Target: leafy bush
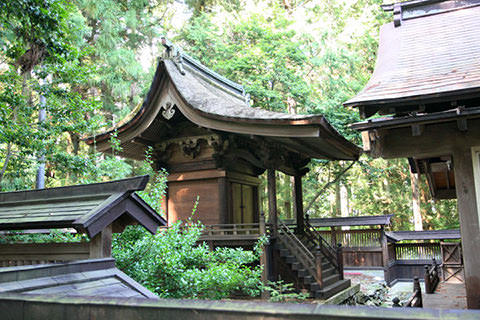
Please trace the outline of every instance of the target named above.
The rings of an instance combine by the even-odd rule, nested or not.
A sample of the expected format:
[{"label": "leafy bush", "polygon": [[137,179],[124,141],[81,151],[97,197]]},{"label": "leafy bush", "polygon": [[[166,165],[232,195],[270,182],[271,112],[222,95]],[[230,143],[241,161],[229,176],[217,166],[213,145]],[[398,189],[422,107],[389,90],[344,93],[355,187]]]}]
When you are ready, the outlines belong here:
[{"label": "leafy bush", "polygon": [[292,283],[286,283],[282,280],[274,282],[269,281],[267,286],[264,286],[264,290],[268,291],[270,294],[270,301],[275,302],[295,302],[302,301],[308,298],[310,294],[302,292],[297,293],[294,288]]},{"label": "leafy bush", "polygon": [[256,246],[256,251],[247,251],[240,248],[218,248],[212,252],[205,243],[196,244],[203,229],[201,223],[189,221],[186,223],[178,222],[169,228],[161,231],[155,235],[151,235],[142,228],[137,226],[130,226],[121,234],[115,236],[113,243],[113,255],[116,259],[118,267],[130,276],[163,298],[185,298],[220,299],[228,297],[235,293],[255,296],[260,295],[262,267],[257,265],[259,257],[261,245]]}]

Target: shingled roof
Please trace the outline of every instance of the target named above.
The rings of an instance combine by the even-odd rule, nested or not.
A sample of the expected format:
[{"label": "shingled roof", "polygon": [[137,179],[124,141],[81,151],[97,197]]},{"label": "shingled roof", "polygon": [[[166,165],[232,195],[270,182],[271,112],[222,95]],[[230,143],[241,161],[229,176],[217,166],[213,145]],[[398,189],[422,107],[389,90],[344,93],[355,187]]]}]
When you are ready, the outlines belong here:
[{"label": "shingled roof", "polygon": [[408,104],[432,104],[444,101],[460,101],[480,97],[480,24],[478,20],[480,13],[480,2],[476,0],[454,1],[409,1],[383,7],[388,11],[394,11],[394,21],[382,26],[377,61],[373,75],[363,90],[356,96],[344,104],[348,106],[369,107],[376,107],[367,111],[365,117],[372,115],[378,110],[382,113],[392,113],[392,108]]},{"label": "shingled roof", "polygon": [[342,137],[327,121],[322,115],[299,115],[268,111],[250,106],[249,98],[242,86],[223,77],[204,66],[184,53],[172,47],[168,47],[166,55],[160,60],[148,94],[142,105],[136,108],[126,119],[110,130],[101,134],[85,139],[88,144],[96,143],[97,149],[101,151],[110,150],[109,137],[115,130],[122,144],[124,156],[136,159],[142,159],[146,144],[160,142],[165,133],[158,123],[158,119],[170,119],[178,112],[198,126],[223,132],[267,137],[309,157],[319,158],[352,160],[358,158],[360,149]]},{"label": "shingled roof", "polygon": [[[391,224],[391,219],[394,215],[380,215],[376,216],[362,216],[342,217],[320,218],[310,218],[309,221],[310,224],[315,227],[329,227],[352,226],[371,226],[380,225],[387,226]],[[285,220],[286,224],[293,223],[293,220]]]},{"label": "shingled roof", "polygon": [[51,228],[74,228],[80,232],[86,232],[91,238],[110,224],[120,219],[123,225],[135,222],[142,224],[150,232],[155,233],[159,226],[166,225],[166,221],[157,214],[153,209],[133,192],[145,189],[149,176],[141,176],[133,178],[109,182],[45,189],[11,192],[0,193],[0,230],[42,229]]},{"label": "shingled roof", "polygon": [[159,300],[157,296],[139,284],[115,267],[115,261],[112,257],[103,259],[91,259],[64,263],[23,266],[0,268],[0,293],[10,294],[14,293],[21,294],[26,294],[49,295],[61,297],[70,296],[100,297],[143,298]]},{"label": "shingled roof", "polygon": [[452,229],[450,230],[435,230],[413,231],[400,231],[386,232],[389,241],[393,241],[394,242],[398,241],[411,240],[436,240],[457,239],[461,239],[460,230],[456,229]]}]

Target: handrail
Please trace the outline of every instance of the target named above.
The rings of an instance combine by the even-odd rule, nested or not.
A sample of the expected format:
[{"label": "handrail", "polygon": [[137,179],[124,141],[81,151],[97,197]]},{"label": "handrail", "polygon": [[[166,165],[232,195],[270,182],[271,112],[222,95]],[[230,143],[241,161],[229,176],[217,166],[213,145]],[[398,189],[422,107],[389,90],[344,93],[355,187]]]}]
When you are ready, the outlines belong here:
[{"label": "handrail", "polygon": [[433,262],[431,266],[426,265],[425,268],[425,274],[424,278],[425,282],[425,293],[430,294],[434,293],[437,286],[440,280],[439,276],[438,267],[438,266],[436,262],[434,258],[433,260],[432,258]]},{"label": "handrail", "polygon": [[279,229],[278,240],[284,244],[297,258],[303,265],[303,266],[309,270],[311,275],[313,275],[316,281],[322,285],[321,273],[319,274],[316,267],[316,258],[314,254],[305,246],[285,223],[279,220]]},{"label": "handrail", "polygon": [[305,224],[305,231],[310,241],[311,239],[317,239],[318,243],[313,243],[318,246],[326,258],[338,269],[339,267],[339,263],[337,257],[337,250],[332,247],[321,235],[309,222],[306,218],[304,222]]},{"label": "handrail", "polygon": [[405,303],[404,307],[423,307],[423,303],[422,298],[421,289],[420,285],[419,280],[416,276],[414,279],[413,286],[413,293],[406,303]]}]

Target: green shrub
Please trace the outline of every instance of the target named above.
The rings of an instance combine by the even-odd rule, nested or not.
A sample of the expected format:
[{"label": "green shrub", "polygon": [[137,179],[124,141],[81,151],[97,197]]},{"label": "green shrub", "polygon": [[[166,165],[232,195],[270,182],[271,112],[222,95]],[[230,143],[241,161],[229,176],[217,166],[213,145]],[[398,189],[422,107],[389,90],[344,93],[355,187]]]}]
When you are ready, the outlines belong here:
[{"label": "green shrub", "polygon": [[261,249],[261,241],[254,251],[249,251],[238,248],[218,248],[214,251],[210,250],[206,244],[196,244],[203,229],[203,224],[190,221],[186,223],[178,222],[169,228],[161,231],[155,235],[148,234],[143,228],[136,226],[127,227],[123,233],[115,236],[113,243],[113,255],[116,259],[118,267],[130,276],[163,298],[185,298],[220,299],[228,297],[235,293],[253,296],[259,295],[262,286],[260,281],[262,269],[257,263]]}]

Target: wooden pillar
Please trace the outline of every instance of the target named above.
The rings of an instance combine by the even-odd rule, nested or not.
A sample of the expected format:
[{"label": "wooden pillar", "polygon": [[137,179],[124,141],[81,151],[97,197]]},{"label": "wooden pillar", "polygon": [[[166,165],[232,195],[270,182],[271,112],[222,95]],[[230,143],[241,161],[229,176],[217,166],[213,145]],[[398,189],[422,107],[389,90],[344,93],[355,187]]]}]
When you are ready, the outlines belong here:
[{"label": "wooden pillar", "polygon": [[387,238],[385,232],[385,228],[382,224],[380,231],[380,239],[382,251],[382,258],[384,273],[384,279],[389,279],[388,272],[389,274],[389,269],[388,264],[389,258],[388,245]]},{"label": "wooden pillar", "polygon": [[303,202],[302,183],[301,176],[297,175],[295,176],[294,177],[294,207],[296,216],[297,226],[297,230],[301,233],[304,229],[304,221]]},{"label": "wooden pillar", "polygon": [[[472,152],[470,148],[462,148],[454,151],[453,156],[457,201],[462,241],[463,259],[464,263],[465,281],[467,300],[467,307],[470,309],[480,309],[480,253],[480,230],[479,221],[480,219],[477,204],[477,197],[476,193]],[[475,168],[476,170],[480,170],[480,168]]]},{"label": "wooden pillar", "polygon": [[92,238],[90,240],[90,259],[101,258],[106,258],[111,256],[112,238],[112,225],[110,224],[104,229]]},{"label": "wooden pillar", "polygon": [[276,237],[278,230],[278,220],[277,211],[276,188],[276,184],[275,169],[268,169],[267,174],[268,197],[269,209],[269,220],[272,226],[272,236]]},{"label": "wooden pillar", "polygon": [[331,244],[332,248],[335,248],[337,244],[336,235],[336,227],[333,227],[332,225],[331,230]]}]

